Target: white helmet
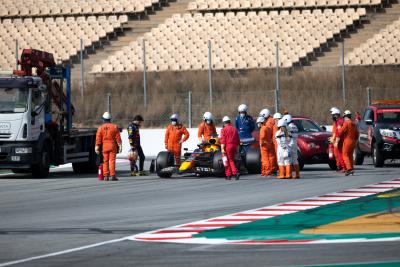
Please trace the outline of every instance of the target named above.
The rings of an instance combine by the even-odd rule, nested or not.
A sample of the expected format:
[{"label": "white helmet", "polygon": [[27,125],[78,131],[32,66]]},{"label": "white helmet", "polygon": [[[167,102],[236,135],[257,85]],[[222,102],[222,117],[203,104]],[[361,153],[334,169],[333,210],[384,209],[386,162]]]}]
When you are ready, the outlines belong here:
[{"label": "white helmet", "polygon": [[333,107],[330,109],[331,115],[336,115],[334,114],[340,115],[340,113],[341,113],[339,109],[335,107]]},{"label": "white helmet", "polygon": [[291,122],[292,120],[292,116],[289,114],[285,115],[281,118],[286,121],[287,124]]},{"label": "white helmet", "polygon": [[268,118],[270,115],[271,114],[269,110],[267,109],[263,109],[262,111],[261,109],[259,116],[261,117]]},{"label": "white helmet", "polygon": [[287,125],[287,124],[286,120],[282,118],[282,119],[279,120],[277,125],[278,129],[280,127],[286,127]]},{"label": "white helmet", "polygon": [[345,110],[344,112],[344,116],[348,115],[352,115],[351,111],[349,110]]},{"label": "white helmet", "polygon": [[281,119],[282,117],[283,116],[279,113],[275,113],[273,116],[273,119]]},{"label": "white helmet", "polygon": [[243,104],[241,104],[240,106],[239,104],[238,111],[239,112],[247,112],[248,108],[247,105]]},{"label": "white helmet", "polygon": [[109,112],[105,112],[102,117],[104,120],[111,120],[111,114]]},{"label": "white helmet", "polygon": [[203,120],[213,120],[213,116],[211,112],[205,112],[203,116]]},{"label": "white helmet", "polygon": [[258,116],[256,123],[259,124],[257,123],[261,123],[265,122],[265,117],[261,116],[259,118]]},{"label": "white helmet", "polygon": [[170,118],[172,120],[180,121],[179,120],[179,115],[175,113],[176,114],[172,114]]},{"label": "white helmet", "polygon": [[230,118],[228,116],[224,116],[222,121],[225,123],[226,122],[230,122]]}]

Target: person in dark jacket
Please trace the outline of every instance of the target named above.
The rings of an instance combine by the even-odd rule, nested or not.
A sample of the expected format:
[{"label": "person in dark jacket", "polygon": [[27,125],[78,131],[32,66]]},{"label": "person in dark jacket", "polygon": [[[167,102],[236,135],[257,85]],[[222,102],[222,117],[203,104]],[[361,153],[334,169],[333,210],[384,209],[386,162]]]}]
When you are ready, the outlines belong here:
[{"label": "person in dark jacket", "polygon": [[252,133],[255,129],[255,123],[253,119],[250,115],[247,114],[248,107],[244,104],[242,104],[238,107],[238,111],[239,115],[236,118],[235,124],[237,131],[238,129],[239,136],[241,141],[245,139],[249,139],[253,138]]},{"label": "person in dark jacket", "polygon": [[[131,152],[133,155],[131,161],[131,175],[133,176],[146,175],[144,171],[144,167],[145,157],[140,141],[140,136],[139,129],[144,120],[142,116],[140,115],[136,115],[133,119],[131,123],[130,122],[127,129],[128,133],[128,137],[131,148],[130,154]],[[138,157],[139,159],[139,168],[137,171],[136,163]]]}]

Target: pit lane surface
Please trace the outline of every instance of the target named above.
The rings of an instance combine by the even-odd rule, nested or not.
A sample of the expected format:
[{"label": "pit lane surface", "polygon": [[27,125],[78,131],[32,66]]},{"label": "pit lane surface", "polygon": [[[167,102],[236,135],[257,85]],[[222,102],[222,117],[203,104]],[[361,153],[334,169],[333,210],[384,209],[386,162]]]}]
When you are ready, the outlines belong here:
[{"label": "pit lane surface", "polygon": [[[400,177],[400,169],[398,164],[375,170],[371,165],[365,165],[358,168],[356,175],[347,177],[334,173],[325,165],[306,166],[301,180],[288,180],[266,179],[251,175],[241,177],[240,181],[228,181],[218,178],[179,177],[170,179],[161,179],[155,176],[139,177],[130,177],[127,163],[118,164],[120,182],[99,182],[94,175],[75,176],[70,169],[54,169],[50,178],[35,180],[25,176],[8,175],[0,176],[0,264],[13,261],[100,243],[104,241],[113,240],[152,230],[250,209],[361,186]],[[255,246],[198,245],[121,241],[18,264],[20,266],[175,266],[283,266],[343,263],[400,261],[400,242],[388,242],[348,244],[313,245]]]}]

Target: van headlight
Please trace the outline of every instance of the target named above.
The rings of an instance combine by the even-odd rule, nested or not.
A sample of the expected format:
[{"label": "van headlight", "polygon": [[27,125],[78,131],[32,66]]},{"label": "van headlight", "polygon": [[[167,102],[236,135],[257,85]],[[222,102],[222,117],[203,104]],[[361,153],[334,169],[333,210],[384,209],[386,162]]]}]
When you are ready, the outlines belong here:
[{"label": "van headlight", "polygon": [[383,137],[396,138],[396,132],[392,130],[386,129],[380,129],[380,131],[379,129],[380,133]]},{"label": "van headlight", "polygon": [[15,153],[18,154],[28,154],[32,153],[32,147],[18,147],[20,148],[15,148]]}]

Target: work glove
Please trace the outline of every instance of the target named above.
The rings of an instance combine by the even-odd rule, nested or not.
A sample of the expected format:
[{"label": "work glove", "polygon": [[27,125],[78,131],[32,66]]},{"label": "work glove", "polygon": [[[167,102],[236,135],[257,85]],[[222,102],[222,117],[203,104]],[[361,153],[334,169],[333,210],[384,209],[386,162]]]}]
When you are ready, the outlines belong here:
[{"label": "work glove", "polygon": [[96,154],[100,154],[100,146],[95,146],[95,152]]},{"label": "work glove", "polygon": [[118,146],[119,150],[118,148],[118,153],[122,153],[122,144],[119,144]]}]

